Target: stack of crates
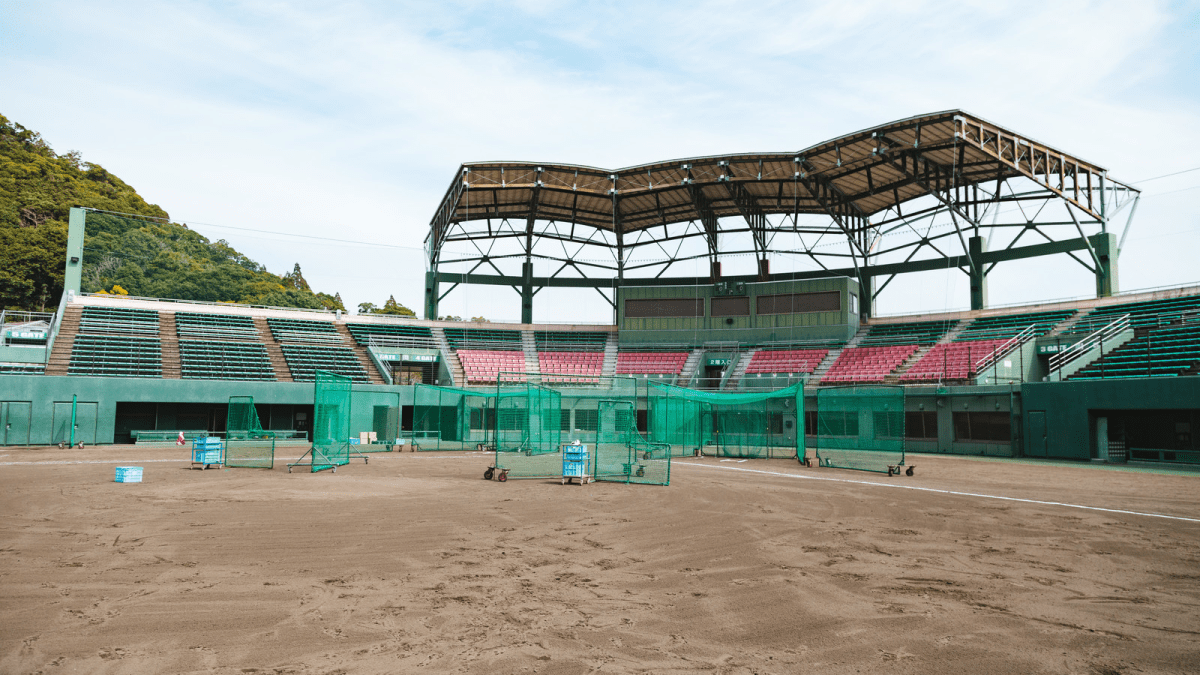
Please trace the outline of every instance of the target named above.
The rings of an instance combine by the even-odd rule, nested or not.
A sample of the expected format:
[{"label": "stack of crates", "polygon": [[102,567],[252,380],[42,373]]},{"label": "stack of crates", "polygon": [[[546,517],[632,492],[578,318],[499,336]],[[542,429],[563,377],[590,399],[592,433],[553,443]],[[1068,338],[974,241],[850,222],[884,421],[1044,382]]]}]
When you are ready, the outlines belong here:
[{"label": "stack of crates", "polygon": [[223,446],[220,437],[206,437],[193,440],[192,461],[193,469],[198,463],[202,470],[206,469],[211,465],[220,466],[223,462],[222,452]]},{"label": "stack of crates", "polygon": [[562,483],[565,484],[572,481],[572,479],[578,478],[581,485],[587,483],[590,478],[588,470],[588,455],[587,444],[562,444],[561,449],[563,460]]}]

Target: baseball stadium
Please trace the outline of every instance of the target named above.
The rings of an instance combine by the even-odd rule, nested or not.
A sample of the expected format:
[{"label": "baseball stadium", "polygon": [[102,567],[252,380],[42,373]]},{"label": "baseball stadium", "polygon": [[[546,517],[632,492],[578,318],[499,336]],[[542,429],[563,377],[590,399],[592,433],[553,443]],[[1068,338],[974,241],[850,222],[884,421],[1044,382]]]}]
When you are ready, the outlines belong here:
[{"label": "baseball stadium", "polygon": [[[428,206],[422,318],[84,292],[84,280],[105,261],[88,243],[153,219],[80,205],[70,211],[62,300],[55,311],[0,313],[0,440],[10,512],[31,499],[22,527],[55,535],[56,543],[8,536],[6,584],[26,583],[30,599],[18,612],[43,636],[4,657],[11,670],[50,662],[52,637],[78,633],[90,651],[77,662],[161,672],[218,672],[234,663],[273,672],[411,672],[419,667],[467,672],[850,672],[866,667],[901,672],[1183,672],[1196,665],[1200,438],[1200,284],[1137,290],[1138,279],[1120,279],[1119,259],[1142,193],[1111,169],[959,109],[888,122],[797,150],[675,159],[617,169],[548,162],[463,162],[439,202]],[[1015,261],[1095,281],[1095,296],[994,307],[989,301],[990,272]],[[969,310],[895,316],[882,313],[879,298],[896,278],[957,269],[969,283]],[[447,297],[484,287],[508,291],[517,323],[440,320]],[[611,309],[611,322],[534,322],[534,304],[550,296]],[[139,637],[155,626],[173,626],[182,637]]]}]

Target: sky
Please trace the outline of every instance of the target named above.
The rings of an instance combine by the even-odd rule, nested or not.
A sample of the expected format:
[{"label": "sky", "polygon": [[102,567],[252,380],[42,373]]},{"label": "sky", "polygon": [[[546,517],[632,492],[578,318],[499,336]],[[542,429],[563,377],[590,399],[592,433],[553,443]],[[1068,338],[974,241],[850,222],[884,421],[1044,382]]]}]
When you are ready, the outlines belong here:
[{"label": "sky", "polygon": [[[431,218],[461,162],[491,160],[550,162],[616,168],[682,157],[758,151],[790,152],[860,129],[923,113],[959,108],[1105,167],[1113,178],[1136,184],[1144,193],[1118,266],[1122,291],[1200,281],[1200,61],[1200,2],[1108,1],[1005,2],[961,1],[753,2],[355,1],[327,2],[89,2],[0,0],[0,114],[39,132],[60,153],[74,150],[119,176],[147,199],[211,239],[221,238],[278,274],[299,263],[314,291],[340,292],[348,307],[394,298],[421,312],[425,264],[422,246]],[[995,305],[1094,295],[1094,276],[1065,256],[1002,264],[989,275],[990,302]],[[876,303],[880,315],[963,309],[970,304],[965,274],[946,271],[908,275],[884,289]],[[548,290],[535,299],[535,322],[612,322],[611,308],[593,292]],[[441,313],[512,321],[520,317],[519,296],[509,288],[460,287],[444,298]],[[777,260],[771,270],[805,269],[796,260]],[[671,274],[704,274],[703,263]]]}]

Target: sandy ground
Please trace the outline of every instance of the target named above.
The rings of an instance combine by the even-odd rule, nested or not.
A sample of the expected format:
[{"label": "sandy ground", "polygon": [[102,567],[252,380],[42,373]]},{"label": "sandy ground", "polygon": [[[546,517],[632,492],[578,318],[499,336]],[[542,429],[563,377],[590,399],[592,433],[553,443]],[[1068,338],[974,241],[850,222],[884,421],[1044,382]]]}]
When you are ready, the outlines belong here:
[{"label": "sandy ground", "polygon": [[[669,488],[604,484],[568,487],[545,481],[484,482],[482,455],[387,454],[319,475],[260,470],[189,470],[180,451],[125,448],[5,450],[0,457],[0,673],[628,673],[1200,673],[1200,477],[910,456],[919,469],[911,478],[801,467],[793,461],[679,460]],[[1175,516],[1167,518],[890,487],[896,484]],[[116,463],[144,465],[144,484],[112,483]]]}]

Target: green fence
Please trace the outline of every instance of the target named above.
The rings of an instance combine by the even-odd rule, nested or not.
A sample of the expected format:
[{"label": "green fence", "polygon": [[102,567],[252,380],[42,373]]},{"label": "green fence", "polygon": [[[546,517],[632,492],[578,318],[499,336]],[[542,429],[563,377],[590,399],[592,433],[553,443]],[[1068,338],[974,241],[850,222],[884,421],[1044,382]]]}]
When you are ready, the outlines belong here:
[{"label": "green fence", "polygon": [[769,392],[727,393],[692,390],[662,383],[649,383],[649,435],[651,441],[668,444],[672,456],[693,455],[697,450],[706,455],[746,458],[804,457],[803,412],[803,390],[800,384]]},{"label": "green fence", "polygon": [[394,391],[367,391],[351,388],[351,417],[349,438],[360,440],[352,449],[361,453],[389,451],[402,436],[400,394]]},{"label": "green fence", "polygon": [[592,476],[598,481],[664,485],[669,485],[670,477],[671,447],[668,443],[654,443],[646,440],[636,427],[636,400],[626,399],[603,399],[598,402],[598,426],[594,451],[590,456],[592,463]]},{"label": "green fence", "polygon": [[500,381],[495,400],[495,468],[507,472],[508,478],[560,477],[562,473],[562,457],[559,449],[562,441],[562,396],[559,391],[530,382],[518,383]]},{"label": "green fence", "polygon": [[275,434],[262,429],[252,396],[234,396],[229,398],[226,425],[226,466],[236,468],[273,468],[275,449]]},{"label": "green fence", "polygon": [[289,473],[294,466],[308,466],[313,473],[349,464],[352,408],[352,378],[323,371],[316,371],[314,375],[314,418],[311,450],[297,462],[288,465]]},{"label": "green fence", "polygon": [[902,386],[852,386],[819,389],[816,394],[816,408],[811,430],[820,466],[882,472],[889,472],[889,467],[904,466],[905,417],[904,412],[905,392]]},{"label": "green fence", "polygon": [[402,437],[417,451],[457,451],[490,448],[496,444],[494,434],[497,391],[493,390],[475,390],[427,385],[415,385],[413,414],[410,427],[402,432]]}]

